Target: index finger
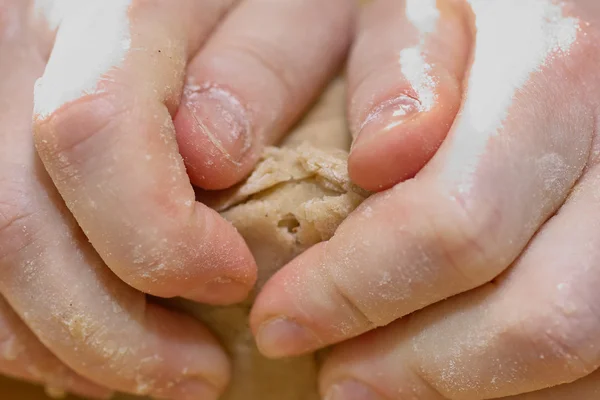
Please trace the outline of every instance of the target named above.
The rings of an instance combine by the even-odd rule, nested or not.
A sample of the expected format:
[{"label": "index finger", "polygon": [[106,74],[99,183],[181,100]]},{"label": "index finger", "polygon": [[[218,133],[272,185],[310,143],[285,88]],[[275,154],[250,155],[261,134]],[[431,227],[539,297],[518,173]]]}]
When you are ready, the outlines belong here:
[{"label": "index finger", "polygon": [[178,107],[187,61],[234,1],[204,0],[151,1],[111,0],[110,1],[69,3],[72,9],[65,9],[53,51],[44,75],[36,86],[34,130],[36,145],[45,166],[66,203],[91,242],[108,266],[123,280],[137,289],[161,297],[181,296],[204,302],[219,303],[239,301],[245,297],[255,281],[256,269],[252,256],[236,230],[215,212],[197,202],[176,143],[172,115]]},{"label": "index finger", "polygon": [[[191,317],[147,303],[145,296],[125,284],[106,268],[69,213],[36,157],[31,132],[32,86],[44,67],[39,55],[32,51],[23,51],[31,42],[23,41],[10,46],[0,46],[0,77],[0,102],[9,107],[0,107],[0,246],[0,293],[7,303],[5,309],[12,308],[31,331],[28,339],[24,325],[11,323],[12,316],[0,307],[0,313],[9,317],[0,341],[1,372],[12,357],[27,363],[29,356],[19,352],[20,344],[24,345],[35,369],[27,369],[32,375],[54,385],[76,384],[65,388],[90,391],[93,387],[72,381],[73,373],[65,375],[66,365],[80,376],[108,388],[127,392],[179,399],[195,398],[216,399],[223,390],[229,379],[229,365],[227,357],[207,330]],[[13,364],[10,372],[23,375]],[[18,342],[10,339],[17,334]],[[65,366],[62,372],[60,360]]]}]

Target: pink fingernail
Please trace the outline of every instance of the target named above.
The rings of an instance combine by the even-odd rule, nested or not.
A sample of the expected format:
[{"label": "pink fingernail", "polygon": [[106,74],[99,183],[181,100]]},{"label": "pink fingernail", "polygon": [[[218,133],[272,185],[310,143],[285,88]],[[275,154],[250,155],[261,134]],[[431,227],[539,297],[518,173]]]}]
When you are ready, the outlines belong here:
[{"label": "pink fingernail", "polygon": [[421,106],[419,102],[413,98],[403,95],[383,103],[373,109],[365,119],[359,130],[353,146],[357,145],[362,141],[377,134],[381,134],[391,130],[401,125],[413,117],[421,111]]},{"label": "pink fingernail", "polygon": [[259,330],[257,336],[257,343],[262,353],[270,357],[276,358],[297,355],[316,349],[320,347],[320,342],[316,336],[306,328],[293,321],[286,318],[278,318],[265,323]]},{"label": "pink fingernail", "polygon": [[206,87],[188,86],[185,91],[184,100],[184,106],[190,111],[190,117],[194,120],[192,125],[196,130],[196,134],[207,136],[214,146],[233,162],[240,162],[252,145],[252,137],[250,120],[247,112],[240,101],[227,90],[217,87]]},{"label": "pink fingernail", "polygon": [[370,388],[363,384],[353,380],[348,380],[331,386],[326,395],[324,400],[384,400],[383,398]]}]

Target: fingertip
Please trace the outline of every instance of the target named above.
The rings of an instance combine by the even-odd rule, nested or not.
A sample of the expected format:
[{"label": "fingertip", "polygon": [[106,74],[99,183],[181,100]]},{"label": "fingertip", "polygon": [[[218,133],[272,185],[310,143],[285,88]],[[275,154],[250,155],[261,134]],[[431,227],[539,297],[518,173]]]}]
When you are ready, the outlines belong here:
[{"label": "fingertip", "polygon": [[[84,397],[89,399],[108,400],[114,398],[115,392],[106,388],[101,387],[86,381],[82,379],[78,379],[70,384],[67,390],[73,394]],[[51,395],[54,390],[50,387],[46,386],[46,392]],[[61,394],[60,390],[55,394]]]},{"label": "fingertip", "polygon": [[207,383],[200,380],[188,380],[190,381],[185,381],[175,386],[169,390],[169,397],[178,400],[196,400],[200,399],[205,400],[215,400],[219,399],[223,389],[218,389]]},{"label": "fingertip", "polygon": [[264,324],[281,319],[291,320],[299,323],[300,319],[295,317],[299,315],[294,298],[300,294],[298,290],[309,290],[304,286],[296,285],[292,285],[293,282],[301,282],[308,285],[307,281],[302,282],[304,272],[309,268],[319,264],[323,253],[323,242],[306,251],[300,255],[274,274],[265,284],[255,300],[253,307],[250,313],[250,326],[256,338]]},{"label": "fingertip", "polygon": [[194,301],[214,305],[230,305],[243,301],[253,289],[258,275],[258,269],[253,255],[243,238],[232,224],[215,211],[202,204],[196,203],[198,223],[205,228],[204,236],[208,239],[203,245],[204,259],[206,264],[203,275],[204,283],[192,285],[186,292],[178,295]]},{"label": "fingertip", "polygon": [[389,400],[379,395],[374,389],[363,383],[353,379],[345,379],[328,388],[325,397],[326,400]]},{"label": "fingertip", "polygon": [[[276,273],[264,286],[255,301],[248,320],[258,348],[265,357],[272,358],[280,358],[292,355],[298,355],[310,348],[304,340],[308,337],[315,337],[311,334],[307,335],[307,330],[296,317],[297,313],[295,309],[293,299],[296,293],[285,290],[295,272],[293,268],[294,261]],[[304,259],[310,251],[303,254],[299,257]]]},{"label": "fingertip", "polygon": [[228,357],[217,340],[206,327],[190,316],[153,304],[148,304],[146,324],[147,334],[154,336],[157,340],[155,347],[162,356],[162,361],[154,372],[156,380],[162,380],[162,387],[154,389],[151,394],[174,399],[188,399],[197,398],[215,400],[224,392],[231,378],[231,368]]},{"label": "fingertip", "polygon": [[179,219],[167,218],[166,222],[155,217],[154,224],[163,228],[163,239],[157,242],[154,236],[136,246],[136,253],[126,254],[127,258],[119,259],[115,265],[133,265],[137,268],[124,269],[119,277],[130,286],[142,292],[161,298],[182,297],[193,301],[215,305],[227,305],[237,303],[245,299],[253,288],[257,278],[257,267],[253,255],[242,237],[232,224],[224,219],[219,213],[203,204],[189,200],[188,205],[190,210]]},{"label": "fingertip", "polygon": [[412,367],[416,362],[410,340],[410,327],[404,319],[395,322],[389,326],[374,330],[335,346],[324,361],[319,374],[319,386],[321,391],[326,394],[344,391],[344,395],[351,389],[358,393],[364,393],[364,397],[358,399],[375,400],[382,400],[403,399],[405,394],[418,394],[418,398],[441,399],[441,395],[431,388],[423,386],[423,382],[420,377],[413,372]]},{"label": "fingertip", "polygon": [[[258,347],[265,356],[271,358],[280,358],[305,354],[346,338],[344,334],[357,329],[358,321],[350,316],[354,311],[343,306],[345,300],[336,294],[335,285],[331,281],[329,275],[321,268],[325,251],[325,243],[321,243],[306,251],[277,273],[269,280],[257,297],[250,315],[250,325]],[[350,319],[349,323],[343,320]]]},{"label": "fingertip", "polygon": [[257,330],[256,337],[257,346],[263,355],[273,359],[282,358],[288,356],[297,356],[311,351],[321,346],[319,338],[308,328],[292,320],[285,317],[281,317],[262,323]]}]

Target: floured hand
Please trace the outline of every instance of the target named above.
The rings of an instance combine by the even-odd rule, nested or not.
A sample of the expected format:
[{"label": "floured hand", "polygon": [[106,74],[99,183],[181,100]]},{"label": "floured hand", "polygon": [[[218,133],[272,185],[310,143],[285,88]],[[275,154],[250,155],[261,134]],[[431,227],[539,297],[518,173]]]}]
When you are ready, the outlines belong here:
[{"label": "floured hand", "polygon": [[509,397],[513,400],[554,399],[596,399],[600,390],[600,320],[598,316],[600,247],[598,146],[600,34],[600,5],[599,1],[503,0],[439,1],[411,0],[377,0],[365,11],[350,63],[350,122],[357,135],[350,158],[350,174],[360,186],[379,191],[346,220],[331,240],[308,251],[276,274],[263,290],[253,310],[252,324],[263,352],[274,357],[298,354],[350,339],[334,351],[321,373],[321,389],[327,400],[428,399],[476,400]]},{"label": "floured hand", "polygon": [[229,187],[247,176],[265,146],[276,141],[303,112],[341,62],[350,39],[353,5],[349,2],[246,0],[114,0],[98,1],[64,0],[46,1],[0,0],[0,5],[0,144],[0,292],[6,301],[0,309],[1,372],[50,385],[54,391],[74,391],[89,397],[103,397],[113,390],[174,399],[216,399],[228,383],[230,366],[226,356],[208,330],[192,319],[147,301],[144,292],[160,297],[181,297],[213,304],[225,304],[243,300],[256,280],[255,262],[239,234],[215,212],[196,202],[192,183],[209,190]]}]

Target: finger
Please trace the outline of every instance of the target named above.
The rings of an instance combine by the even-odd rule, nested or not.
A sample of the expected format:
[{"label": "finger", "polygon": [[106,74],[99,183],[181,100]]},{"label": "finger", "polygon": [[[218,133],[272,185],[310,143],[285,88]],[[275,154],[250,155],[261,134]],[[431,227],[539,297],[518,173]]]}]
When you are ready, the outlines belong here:
[{"label": "finger", "polygon": [[[600,169],[596,167],[586,174],[560,212],[543,227],[509,273],[492,283],[398,321],[363,340],[352,341],[338,350],[323,371],[324,386],[328,387],[341,376],[362,381],[389,400],[402,399],[399,390],[430,393],[419,398],[473,400],[497,398],[527,393],[577,381],[600,368],[600,324],[597,289],[600,282],[600,239],[597,233],[600,226],[600,203],[597,196],[600,183]],[[577,390],[587,392],[591,387],[582,382]],[[569,393],[565,388],[547,393]],[[594,398],[572,396],[583,399]]]},{"label": "finger", "polygon": [[78,373],[99,384],[122,392],[175,399],[207,398],[216,400],[229,380],[229,368],[226,356],[210,333],[191,318],[147,303],[143,295],[129,287],[108,271],[92,249],[84,245],[86,239],[76,231],[78,226],[61,212],[52,210],[48,204],[40,204],[34,201],[32,205],[38,212],[29,214],[25,209],[2,234],[1,241],[7,243],[6,236],[13,235],[12,245],[2,248],[6,251],[1,263],[0,289],[12,306],[44,344],[55,354]]},{"label": "finger", "polygon": [[187,59],[233,2],[212,0],[198,1],[193,0],[138,2],[112,0],[76,6],[61,22],[52,56],[36,91],[35,141],[40,155],[56,186],[85,233],[108,266],[123,280],[139,290],[161,297],[181,296],[205,302],[224,303],[239,301],[245,297],[255,281],[255,265],[250,253],[239,234],[215,212],[195,201],[194,193],[178,151],[170,113],[177,109]]},{"label": "finger", "polygon": [[569,384],[560,385],[556,387],[530,393],[504,398],[504,400],[570,400],[574,399],[591,400],[598,398],[600,395],[600,369],[587,377]]},{"label": "finger", "polygon": [[179,146],[193,183],[206,189],[223,189],[238,182],[251,172],[265,145],[274,143],[300,116],[340,65],[350,42],[356,5],[354,1],[338,0],[324,2],[319,0],[246,0],[233,11],[191,63],[188,72],[188,85],[175,123]]},{"label": "finger", "polygon": [[113,393],[109,390],[101,387],[77,375],[47,350],[23,323],[4,300],[0,298],[0,374],[14,378],[46,385],[46,390],[48,394],[56,396],[65,392],[69,392],[92,398],[109,398]]},{"label": "finger", "polygon": [[369,6],[363,16],[349,64],[350,104],[349,115],[351,127],[356,137],[349,162],[350,175],[356,183],[369,190],[380,191],[415,175],[435,153],[448,132],[460,105],[462,91],[461,87],[470,47],[470,36],[461,2],[409,0],[378,0]]},{"label": "finger", "polygon": [[[580,78],[586,72],[592,80],[591,65],[573,74],[565,68],[564,60],[551,46],[546,55],[552,62],[539,55],[547,47],[546,36],[540,33],[534,41],[524,43],[515,35],[500,34],[507,25],[497,15],[511,15],[510,29],[517,32],[562,30],[561,22],[575,35],[580,32],[575,18],[549,19],[545,12],[563,15],[559,6],[549,4],[542,13],[531,2],[531,13],[514,17],[508,2],[480,2],[485,5],[477,16],[478,37],[465,105],[447,140],[431,162],[416,178],[371,198],[344,222],[330,241],[303,255],[275,275],[259,295],[252,314],[252,324],[264,353],[274,356],[299,353],[352,337],[378,326],[383,326],[420,308],[481,285],[497,276],[516,258],[542,223],[561,205],[586,164],[593,134],[595,109]],[[570,61],[587,58],[586,42],[579,36],[577,44],[568,48]],[[502,92],[492,101],[487,99],[489,81],[496,90],[515,89]],[[503,61],[513,58],[515,49],[533,56],[521,58],[518,64]],[[541,97],[546,99],[543,105],[532,107]],[[578,107],[563,108],[563,100]],[[533,72],[545,61],[546,68]],[[485,52],[495,48],[493,56]]]},{"label": "finger", "polygon": [[[0,231],[4,231],[16,219],[9,216],[16,215],[16,207],[4,198],[9,191],[11,196],[21,197],[19,191],[11,191],[8,183],[13,172],[21,173],[23,162],[32,156],[32,144],[28,136],[30,130],[31,92],[36,74],[44,67],[36,51],[24,50],[33,48],[31,35],[26,31],[20,29],[24,24],[24,10],[17,10],[18,6],[27,5],[20,2],[5,9],[9,12],[5,21],[10,28],[10,35],[0,45],[0,53],[4,54],[0,61],[0,75],[4,77],[0,84],[0,124],[3,128],[0,135],[0,159],[3,163],[0,185],[3,195],[0,204]],[[76,374],[46,349],[18,317],[1,296],[0,299],[0,374],[27,381],[46,385],[46,389],[49,394],[58,395],[66,391],[92,398],[105,398],[110,396],[110,390],[101,387]],[[0,240],[0,260],[6,255],[7,247],[23,245],[13,234]],[[9,129],[13,132],[23,133],[20,146],[13,136],[8,134]],[[8,165],[16,166],[9,169]]]},{"label": "finger", "polygon": [[151,304],[147,304],[144,295],[130,288],[111,273],[101,261],[71,216],[36,157],[31,132],[32,89],[36,77],[43,69],[43,60],[24,43],[17,43],[13,48],[1,48],[0,70],[0,102],[6,102],[0,109],[0,233],[0,292],[22,320],[48,349],[75,372],[102,386],[120,391],[181,400],[191,398],[216,399],[228,382],[229,372],[227,357],[210,334],[194,320]]}]

